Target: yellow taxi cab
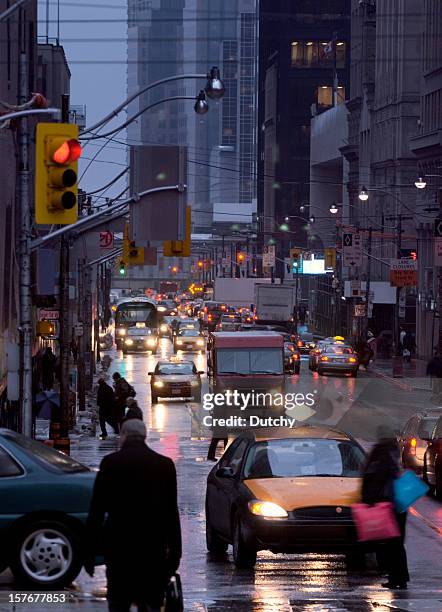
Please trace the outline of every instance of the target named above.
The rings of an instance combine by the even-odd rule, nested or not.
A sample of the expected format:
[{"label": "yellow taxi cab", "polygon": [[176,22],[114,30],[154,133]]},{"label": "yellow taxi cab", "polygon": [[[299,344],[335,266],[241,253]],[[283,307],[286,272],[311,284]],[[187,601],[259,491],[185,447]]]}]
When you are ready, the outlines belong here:
[{"label": "yellow taxi cab", "polygon": [[233,545],[233,558],[236,566],[252,568],[255,564],[258,550],[269,550],[276,553],[318,552],[346,554],[347,563],[353,564],[361,559],[362,554],[357,544],[356,535],[351,513],[351,505],[360,499],[360,474],[364,458],[364,450],[354,439],[342,432],[325,427],[302,426],[291,429],[277,428],[244,433],[234,440],[208,475],[206,497],[206,538],[208,551],[215,555],[225,553],[229,544]]}]

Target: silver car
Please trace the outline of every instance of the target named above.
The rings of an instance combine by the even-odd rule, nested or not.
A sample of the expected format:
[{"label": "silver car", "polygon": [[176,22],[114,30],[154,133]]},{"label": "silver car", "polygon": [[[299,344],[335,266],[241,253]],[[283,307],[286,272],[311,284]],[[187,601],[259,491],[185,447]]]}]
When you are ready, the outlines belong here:
[{"label": "silver car", "polygon": [[325,347],[317,357],[317,364],[316,369],[319,375],[322,375],[326,373],[338,373],[349,374],[353,377],[357,376],[359,365],[359,361],[357,355],[351,346],[333,344]]}]

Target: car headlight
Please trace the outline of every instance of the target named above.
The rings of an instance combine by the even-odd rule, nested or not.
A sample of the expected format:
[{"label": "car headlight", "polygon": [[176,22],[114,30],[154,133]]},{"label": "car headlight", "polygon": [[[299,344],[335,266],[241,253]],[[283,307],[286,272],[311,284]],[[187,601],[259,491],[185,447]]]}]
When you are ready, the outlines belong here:
[{"label": "car headlight", "polygon": [[155,387],[163,387],[164,385],[165,384],[161,381],[155,381],[154,384]]},{"label": "car headlight", "polygon": [[158,306],[157,309],[160,312],[164,312],[166,311],[166,307],[162,306]]},{"label": "car headlight", "polygon": [[169,314],[173,315],[171,316],[176,315],[176,311],[171,311],[171,313]]},{"label": "car headlight", "polygon": [[154,338],[150,338],[146,340],[147,345],[150,346],[155,346],[156,342]]},{"label": "car headlight", "polygon": [[281,507],[276,503],[265,501],[253,500],[248,503],[249,510],[252,514],[266,518],[288,518],[288,513]]},{"label": "car headlight", "polygon": [[169,331],[168,330],[168,326],[166,324],[162,324],[160,327],[160,331],[165,332]]},{"label": "car headlight", "polygon": [[183,341],[182,340],[178,340],[176,341],[177,345],[183,345]]},{"label": "car headlight", "polygon": [[125,336],[126,334],[126,329],[122,328],[118,330],[118,334],[122,336]]},{"label": "car headlight", "polygon": [[125,345],[133,345],[133,340],[131,339],[126,339],[125,341]]},{"label": "car headlight", "polygon": [[201,340],[197,340],[197,345],[200,346],[204,346],[204,340],[200,339]]}]

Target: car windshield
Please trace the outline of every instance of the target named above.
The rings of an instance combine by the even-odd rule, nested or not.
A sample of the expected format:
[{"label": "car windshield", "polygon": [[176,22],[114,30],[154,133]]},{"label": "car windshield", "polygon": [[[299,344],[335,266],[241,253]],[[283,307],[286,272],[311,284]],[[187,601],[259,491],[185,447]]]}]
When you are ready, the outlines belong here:
[{"label": "car windshield", "polygon": [[172,309],[176,308],[176,305],[174,301],[172,300],[166,300],[162,301],[159,301],[157,305],[164,306],[167,308]]},{"label": "car windshield", "polygon": [[129,328],[127,332],[128,336],[142,336],[151,335],[151,330],[148,328],[142,327],[144,328]]},{"label": "car windshield", "polygon": [[200,335],[198,331],[194,329],[183,329],[179,331],[178,336],[195,337],[199,337]]},{"label": "car windshield", "polygon": [[266,347],[261,348],[245,349],[233,348],[225,348],[217,350],[217,374],[237,373],[241,375],[260,374],[283,374],[283,357],[282,350],[278,348]]},{"label": "car windshield", "polygon": [[364,454],[361,448],[352,442],[347,440],[313,439],[306,438],[304,439],[282,439],[256,443],[251,449],[248,455],[244,471],[244,478],[302,477],[306,476],[359,477],[364,459]]},{"label": "car windshield", "polygon": [[324,351],[324,353],[329,354],[334,354],[338,355],[347,354],[353,354],[353,351],[351,347],[337,346],[332,345],[334,346],[328,346]]},{"label": "car windshield", "polygon": [[167,375],[188,375],[194,373],[194,364],[189,362],[183,363],[176,363],[158,364],[156,368],[156,374]]},{"label": "car windshield", "polygon": [[5,434],[9,441],[33,456],[37,461],[62,472],[68,473],[87,472],[91,470],[88,467],[78,462],[62,452],[55,450],[38,441],[32,440],[18,434],[9,435]]}]

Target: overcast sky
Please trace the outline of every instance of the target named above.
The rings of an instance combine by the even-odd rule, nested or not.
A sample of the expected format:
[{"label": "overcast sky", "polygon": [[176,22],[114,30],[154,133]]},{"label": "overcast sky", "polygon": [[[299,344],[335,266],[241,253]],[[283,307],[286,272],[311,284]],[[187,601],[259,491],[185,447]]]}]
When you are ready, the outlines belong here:
[{"label": "overcast sky", "polygon": [[[93,124],[113,109],[126,98],[126,66],[127,6],[124,1],[112,0],[60,0],[60,43],[64,46],[65,52],[71,71],[71,104],[84,104],[87,108],[87,125]],[[111,142],[97,157],[88,169],[79,185],[88,192],[104,185],[120,172],[126,164],[125,147]],[[85,147],[80,168],[80,176],[93,156],[97,153],[104,141],[98,141]],[[49,38],[57,38],[57,5],[54,0],[50,0],[50,13]],[[46,36],[46,2],[39,0],[39,35]],[[121,181],[107,191],[106,196],[118,195],[125,186]],[[127,118],[124,112],[110,126],[117,126]],[[118,135],[121,140],[125,140],[125,132]]]}]

